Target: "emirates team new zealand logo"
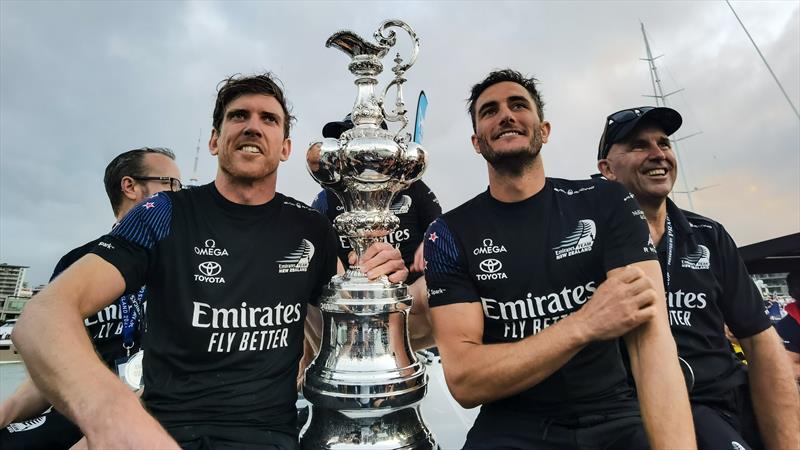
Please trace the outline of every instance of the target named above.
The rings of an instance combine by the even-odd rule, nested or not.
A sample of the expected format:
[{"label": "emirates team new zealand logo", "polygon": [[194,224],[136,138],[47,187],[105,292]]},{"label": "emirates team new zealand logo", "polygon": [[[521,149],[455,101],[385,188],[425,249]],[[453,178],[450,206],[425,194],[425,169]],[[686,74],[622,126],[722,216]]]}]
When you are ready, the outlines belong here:
[{"label": "emirates team new zealand logo", "polygon": [[556,260],[586,252],[591,251],[596,237],[596,226],[594,221],[590,219],[584,219],[579,221],[575,230],[569,235],[557,246],[553,248]]},{"label": "emirates team new zealand logo", "polygon": [[412,204],[412,200],[410,196],[406,195],[403,195],[399,198],[391,205],[390,210],[394,214],[398,215],[401,214],[407,214]]},{"label": "emirates team new zealand logo", "polygon": [[705,245],[698,245],[695,251],[681,258],[681,265],[683,268],[687,268],[695,270],[707,270],[710,266],[710,251]]},{"label": "emirates team new zealand logo", "polygon": [[285,257],[277,261],[278,265],[278,273],[306,272],[314,255],[315,249],[313,244],[306,239],[302,239],[298,248],[290,253]]}]

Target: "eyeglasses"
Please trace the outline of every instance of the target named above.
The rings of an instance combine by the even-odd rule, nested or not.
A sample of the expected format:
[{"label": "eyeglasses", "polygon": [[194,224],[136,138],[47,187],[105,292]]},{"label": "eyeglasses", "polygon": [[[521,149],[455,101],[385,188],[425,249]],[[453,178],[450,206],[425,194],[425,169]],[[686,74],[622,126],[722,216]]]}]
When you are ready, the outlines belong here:
[{"label": "eyeglasses", "polygon": [[616,135],[617,127],[640,117],[648,111],[655,109],[655,107],[645,106],[646,107],[632,108],[619,111],[612,114],[607,117],[605,128],[601,138],[598,155],[598,160],[606,158],[614,140],[612,139],[608,139],[609,135]]},{"label": "eyeglasses", "polygon": [[176,178],[163,176],[162,177],[150,176],[140,177],[132,176],[133,179],[139,181],[158,181],[164,184],[169,184],[171,191],[180,191],[182,188],[182,184],[180,180]]}]

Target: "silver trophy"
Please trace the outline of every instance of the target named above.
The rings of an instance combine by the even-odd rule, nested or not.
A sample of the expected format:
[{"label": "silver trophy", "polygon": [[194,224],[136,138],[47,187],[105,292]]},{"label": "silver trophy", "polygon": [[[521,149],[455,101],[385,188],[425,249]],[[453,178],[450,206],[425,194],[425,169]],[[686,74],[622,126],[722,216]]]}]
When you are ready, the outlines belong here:
[{"label": "silver trophy", "polygon": [[[433,437],[421,418],[419,404],[425,395],[427,382],[424,367],[411,349],[407,332],[408,313],[412,300],[404,284],[393,284],[386,280],[369,281],[356,264],[343,275],[334,277],[324,291],[320,304],[323,320],[323,331],[319,354],[306,371],[303,395],[313,405],[310,421],[301,439],[301,446],[306,449],[435,449]],[[380,240],[399,225],[399,219],[388,210],[394,195],[421,177],[426,165],[427,153],[404,131],[408,124],[402,91],[403,75],[415,62],[420,44],[413,30],[401,20],[390,20],[383,22],[374,35],[377,44],[369,43],[351,31],[339,31],[328,39],[325,46],[339,49],[352,58],[348,69],[355,75],[358,92],[351,118],[355,126],[337,139],[328,139],[312,144],[307,156],[309,170],[315,180],[338,196],[345,210],[334,222],[337,231],[348,238],[359,259],[369,245]],[[411,59],[405,63],[398,53],[392,70],[395,75],[380,95],[376,95],[377,77],[383,70],[381,60],[396,43],[396,34],[389,28],[403,28],[413,40]],[[391,87],[396,89],[394,108],[390,113],[383,104]],[[401,122],[399,132],[391,132],[380,127],[382,121]]]}]

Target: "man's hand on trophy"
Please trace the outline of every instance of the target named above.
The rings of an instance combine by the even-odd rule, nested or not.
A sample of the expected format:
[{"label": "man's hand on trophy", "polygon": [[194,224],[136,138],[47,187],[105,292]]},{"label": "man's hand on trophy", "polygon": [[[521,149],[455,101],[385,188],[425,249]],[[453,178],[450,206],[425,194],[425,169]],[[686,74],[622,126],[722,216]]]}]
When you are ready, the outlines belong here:
[{"label": "man's hand on trophy", "polygon": [[[362,258],[360,265],[362,270],[370,280],[376,279],[383,275],[387,275],[390,282],[395,283],[405,281],[408,275],[408,271],[402,259],[400,251],[390,244],[383,242],[376,242],[367,249]],[[351,252],[349,258],[351,262],[355,262],[355,253]]]}]

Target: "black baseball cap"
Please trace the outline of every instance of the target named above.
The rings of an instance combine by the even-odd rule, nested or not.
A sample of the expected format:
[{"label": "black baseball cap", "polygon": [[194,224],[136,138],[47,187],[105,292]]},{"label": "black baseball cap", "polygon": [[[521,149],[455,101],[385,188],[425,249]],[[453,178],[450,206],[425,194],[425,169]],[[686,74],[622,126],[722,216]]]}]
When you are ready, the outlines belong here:
[{"label": "black baseball cap", "polygon": [[637,126],[642,123],[649,123],[659,125],[667,135],[671,135],[680,128],[682,121],[681,115],[673,109],[665,107],[640,106],[642,107],[630,108],[615,112],[607,117],[605,127],[599,143],[598,154],[598,160],[606,158],[613,144],[624,141]]},{"label": "black baseball cap", "polygon": [[[322,134],[324,138],[331,138],[338,139],[343,132],[353,128],[354,124],[352,121],[351,114],[347,114],[342,121],[336,121],[327,123],[322,130]],[[388,129],[386,122],[382,120],[381,124],[381,128]]]}]

